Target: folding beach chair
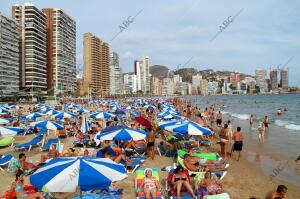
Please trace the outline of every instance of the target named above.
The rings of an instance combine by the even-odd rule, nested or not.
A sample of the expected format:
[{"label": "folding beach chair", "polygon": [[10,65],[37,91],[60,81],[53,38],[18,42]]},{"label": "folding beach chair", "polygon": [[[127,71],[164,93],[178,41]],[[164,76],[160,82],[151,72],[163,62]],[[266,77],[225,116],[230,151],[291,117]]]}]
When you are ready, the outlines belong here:
[{"label": "folding beach chair", "polygon": [[13,146],[15,139],[14,137],[4,137],[0,139],[0,147]]},{"label": "folding beach chair", "polygon": [[[142,185],[144,177],[145,177],[145,169],[147,168],[139,168],[134,172],[136,173],[135,186],[135,190],[139,190],[137,189]],[[156,178],[159,182],[159,178],[158,169],[156,168],[151,168],[152,172],[152,176]],[[146,199],[146,196],[144,192],[140,191],[137,194],[137,199]],[[163,199],[163,197],[161,193],[161,191],[157,191],[156,196],[157,199]]]},{"label": "folding beach chair", "polygon": [[157,148],[157,150],[160,156],[172,157],[174,158],[177,154],[177,152],[173,150],[167,149],[165,149],[167,148],[161,145],[158,145]]},{"label": "folding beach chair", "polygon": [[[172,188],[171,183],[172,185],[172,180],[174,173],[174,169],[172,169],[169,173],[166,180],[166,190],[168,193],[168,198],[173,199],[177,199],[177,190]],[[183,188],[182,189],[182,190],[180,194],[180,197],[183,199],[193,199],[192,195]],[[184,169],[183,172],[184,173],[188,176],[188,179],[187,179],[190,183],[189,173],[187,169]]]},{"label": "folding beach chair", "polygon": [[28,153],[30,151],[32,147],[37,146],[42,143],[43,137],[44,136],[36,136],[38,137],[34,137],[31,141],[21,144],[17,145],[13,148],[17,149],[15,150],[20,149],[28,149]]},{"label": "folding beach chair", "polygon": [[14,156],[10,154],[8,155],[4,155],[0,157],[0,170],[3,171],[5,170],[1,167],[6,165],[9,164],[10,161],[13,157]]},{"label": "folding beach chair", "polygon": [[50,149],[53,144],[58,145],[59,144],[59,140],[56,138],[51,138],[53,139],[48,139],[47,143],[44,144],[41,148],[42,151],[45,151],[43,150],[48,151]]}]

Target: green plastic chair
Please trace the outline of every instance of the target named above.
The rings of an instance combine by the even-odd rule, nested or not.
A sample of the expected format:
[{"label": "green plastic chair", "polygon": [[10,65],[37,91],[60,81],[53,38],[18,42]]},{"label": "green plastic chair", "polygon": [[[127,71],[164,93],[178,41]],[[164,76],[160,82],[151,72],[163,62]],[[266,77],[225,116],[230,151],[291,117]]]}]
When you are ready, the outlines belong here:
[{"label": "green plastic chair", "polygon": [[0,147],[12,146],[15,140],[15,138],[13,137],[4,137],[0,139]]}]

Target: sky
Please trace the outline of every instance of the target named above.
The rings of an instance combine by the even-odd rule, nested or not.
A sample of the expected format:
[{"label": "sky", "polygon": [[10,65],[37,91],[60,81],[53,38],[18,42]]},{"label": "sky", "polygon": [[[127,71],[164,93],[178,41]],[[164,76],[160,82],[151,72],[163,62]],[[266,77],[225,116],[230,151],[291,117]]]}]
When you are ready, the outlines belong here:
[{"label": "sky", "polygon": [[289,85],[294,86],[300,86],[300,36],[300,1],[294,0],[254,0],[250,1],[242,0],[237,1],[231,0],[224,1],[212,0],[153,0],[149,1],[137,0],[126,1],[122,0],[111,0],[107,1],[97,0],[34,0],[30,1],[14,0],[0,0],[0,12],[7,16],[11,16],[11,6],[17,3],[22,4],[26,2],[32,3],[40,9],[48,7],[61,8],[76,21],[77,29],[77,66],[82,68],[83,33],[90,32],[109,44],[110,50],[118,53],[120,58],[120,65],[125,73],[133,71],[133,62],[145,56],[150,56],[150,65],[163,65],[175,70],[178,66],[193,67],[199,70],[207,69],[236,71],[254,75],[256,68],[263,68],[267,69],[285,66],[289,71]]}]

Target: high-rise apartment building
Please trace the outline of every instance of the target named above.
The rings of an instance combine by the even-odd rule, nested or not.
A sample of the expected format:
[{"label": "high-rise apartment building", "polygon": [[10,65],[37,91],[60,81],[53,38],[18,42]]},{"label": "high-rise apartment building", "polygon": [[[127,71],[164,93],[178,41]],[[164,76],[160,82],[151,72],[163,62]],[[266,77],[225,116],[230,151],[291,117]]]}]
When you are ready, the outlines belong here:
[{"label": "high-rise apartment building", "polygon": [[229,81],[233,87],[237,89],[238,84],[240,81],[240,74],[236,73],[231,73],[230,72]]},{"label": "high-rise apartment building", "polygon": [[122,89],[123,81],[123,76],[121,67],[119,65],[119,55],[115,52],[111,52],[110,55],[110,64],[109,62],[110,72],[109,76],[110,78],[110,94],[115,95],[119,95],[123,93]]},{"label": "high-rise apartment building", "polygon": [[288,70],[281,69],[280,72],[280,86],[281,88],[286,90],[287,88],[288,90]]},{"label": "high-rise apartment building", "polygon": [[65,13],[62,9],[52,8],[41,9],[46,16],[47,40],[47,84],[48,90],[53,90],[55,94],[61,93],[72,92],[75,90],[76,84],[76,24],[75,20]]},{"label": "high-rise apartment building", "polygon": [[270,89],[273,90],[277,90],[278,88],[278,71],[276,70],[271,70],[270,73]]},{"label": "high-rise apartment building", "polygon": [[86,93],[98,94],[99,95],[104,95],[108,94],[109,90],[109,48],[108,44],[101,41],[98,37],[93,35],[90,33],[85,33],[83,37],[83,45],[84,53],[83,57],[84,61],[84,68],[83,72],[84,76],[84,89]]},{"label": "high-rise apartment building", "polygon": [[135,73],[137,76],[137,86],[138,91],[140,90],[145,94],[150,94],[150,81],[149,64],[149,58],[150,57],[146,56],[141,60],[140,61],[136,60],[134,63],[134,69]]},{"label": "high-rise apartment building", "polygon": [[162,79],[161,81],[158,77],[154,77],[154,75],[151,79],[151,87],[152,87],[151,91],[152,95],[154,95],[158,96],[162,95]]},{"label": "high-rise apartment building", "polygon": [[123,78],[124,80],[124,86],[123,90],[124,94],[133,94],[137,93],[137,76],[133,73],[126,73]]},{"label": "high-rise apartment building", "polygon": [[260,88],[260,92],[264,93],[268,91],[268,85],[266,79],[266,77],[267,73],[265,69],[256,69],[255,71],[255,75],[256,83],[259,87]]},{"label": "high-rise apartment building", "polygon": [[47,68],[46,61],[47,63],[46,50],[46,39],[47,35],[46,30],[46,17],[44,13],[37,8],[32,4],[25,3],[24,5],[14,5],[12,8],[12,16],[18,23],[20,27],[20,51],[20,70],[19,68],[20,76],[20,88],[26,91],[30,89],[34,91],[47,91]]},{"label": "high-rise apartment building", "polygon": [[1,91],[0,95],[5,95],[3,96],[11,95],[11,93],[19,91],[19,27],[16,21],[4,16],[0,12],[0,85]]}]

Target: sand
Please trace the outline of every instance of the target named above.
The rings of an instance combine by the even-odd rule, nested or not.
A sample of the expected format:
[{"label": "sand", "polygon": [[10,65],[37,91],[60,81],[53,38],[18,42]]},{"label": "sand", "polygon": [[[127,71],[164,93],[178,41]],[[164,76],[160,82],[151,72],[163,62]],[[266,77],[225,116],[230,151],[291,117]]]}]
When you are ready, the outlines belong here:
[{"label": "sand", "polygon": [[[271,180],[269,176],[265,175],[256,163],[251,163],[246,158],[252,154],[244,150],[243,155],[239,162],[233,159],[229,159],[230,166],[228,170],[228,173],[222,181],[224,189],[234,196],[241,199],[246,199],[252,196],[263,199],[267,192],[276,188],[278,184],[285,184],[288,188],[288,195],[289,199],[300,199],[300,186],[296,186],[285,181],[276,179]],[[167,171],[161,171],[161,167],[172,165],[173,162],[171,158],[161,157],[157,154],[154,161],[150,160],[146,160],[143,167],[153,167],[158,168],[162,184],[167,175]],[[122,198],[127,199],[135,199],[134,182],[135,175],[130,173],[126,179],[119,183],[119,186],[124,189]],[[6,171],[0,171],[0,192],[1,194],[14,179],[14,177]],[[40,161],[40,154],[45,154],[45,152],[41,152],[39,148],[35,148],[30,152],[25,152],[29,160],[36,162]],[[7,147],[0,149],[1,154],[13,153],[16,158],[19,152],[15,152],[12,148]],[[33,135],[29,135],[25,136],[18,136],[15,143],[22,143],[31,139]],[[65,144],[64,149],[67,149],[71,144],[72,138],[62,140]],[[72,194],[56,194],[56,198],[71,198]],[[209,151],[216,151],[220,148],[214,143],[213,146]],[[28,182],[28,176],[24,181]],[[206,147],[202,150],[205,151]]]}]

